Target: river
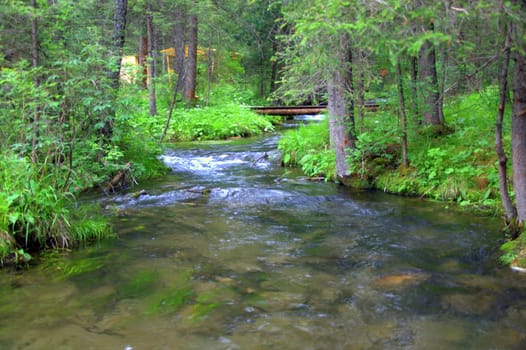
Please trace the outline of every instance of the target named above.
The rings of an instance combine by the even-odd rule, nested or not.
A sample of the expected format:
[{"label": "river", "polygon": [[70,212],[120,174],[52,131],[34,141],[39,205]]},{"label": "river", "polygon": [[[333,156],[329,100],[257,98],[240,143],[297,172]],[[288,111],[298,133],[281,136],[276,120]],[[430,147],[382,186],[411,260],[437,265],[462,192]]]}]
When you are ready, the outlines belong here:
[{"label": "river", "polygon": [[[249,140],[179,145],[167,150],[163,158],[173,171],[162,179],[115,196],[94,198],[110,216],[119,238],[68,253],[54,255],[41,264],[17,273],[0,270],[0,349],[113,349],[117,350],[168,349],[519,349],[526,349],[526,277],[499,265],[497,248],[500,244],[500,219],[471,217],[445,208],[443,204],[373,192],[356,192],[332,183],[312,182],[293,170],[280,168],[276,148],[278,134]],[[138,197],[133,194],[140,189],[146,193]]]}]

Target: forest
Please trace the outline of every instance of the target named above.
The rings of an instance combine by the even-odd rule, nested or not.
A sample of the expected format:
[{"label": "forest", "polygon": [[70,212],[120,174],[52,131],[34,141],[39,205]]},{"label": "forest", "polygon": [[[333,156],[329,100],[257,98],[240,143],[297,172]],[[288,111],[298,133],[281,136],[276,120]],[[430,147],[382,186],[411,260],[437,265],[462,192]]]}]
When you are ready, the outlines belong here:
[{"label": "forest", "polygon": [[[326,105],[327,120],[284,132],[279,144],[282,166],[300,168],[307,176],[348,186],[349,190],[370,189],[443,202],[445,206],[479,215],[502,216],[502,263],[526,269],[526,237],[523,233],[526,210],[526,1],[518,0],[326,0],[85,0],[0,0],[0,264],[25,266],[41,250],[71,248],[115,236],[106,217],[96,208],[80,204],[83,194],[97,192],[108,196],[165,174],[168,170],[159,157],[165,145],[185,141],[228,140],[275,132],[283,119],[254,113],[249,105]],[[366,107],[372,100],[380,106],[373,110]]]}]

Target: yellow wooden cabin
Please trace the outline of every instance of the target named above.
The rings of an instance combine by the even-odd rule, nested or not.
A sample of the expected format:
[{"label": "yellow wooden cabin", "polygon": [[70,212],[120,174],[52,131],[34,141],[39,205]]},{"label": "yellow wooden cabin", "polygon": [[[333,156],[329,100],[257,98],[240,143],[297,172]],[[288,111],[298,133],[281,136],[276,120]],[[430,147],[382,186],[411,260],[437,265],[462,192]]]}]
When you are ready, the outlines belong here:
[{"label": "yellow wooden cabin", "polygon": [[[166,69],[166,72],[170,74],[174,73],[174,60],[176,56],[174,47],[171,47],[160,51],[163,56],[163,69]],[[207,59],[208,51],[215,52],[215,49],[207,49],[197,48],[197,55],[198,59]],[[188,45],[185,45],[185,58],[189,57],[188,56]],[[212,60],[212,72],[213,68],[214,60]]]},{"label": "yellow wooden cabin", "polygon": [[[139,57],[136,55],[128,55],[122,57],[120,77],[124,81],[130,83],[134,82],[139,73]],[[160,51],[162,55],[162,68],[165,73],[174,74],[174,67],[175,49],[171,47]],[[211,72],[214,73],[218,69],[219,63],[218,59],[212,56],[216,51],[216,49],[210,48],[198,48],[197,52],[198,60],[207,60],[209,52],[211,56],[210,62],[211,66]],[[239,53],[235,52],[230,53],[230,57],[235,60],[239,59]],[[185,49],[185,58],[188,58],[188,47],[186,44]],[[147,72],[148,66],[143,73],[148,76]]]},{"label": "yellow wooden cabin", "polygon": [[135,80],[139,72],[139,61],[138,56],[133,56],[129,55],[127,56],[123,56],[121,61],[120,78],[123,82],[131,83],[135,82]]}]

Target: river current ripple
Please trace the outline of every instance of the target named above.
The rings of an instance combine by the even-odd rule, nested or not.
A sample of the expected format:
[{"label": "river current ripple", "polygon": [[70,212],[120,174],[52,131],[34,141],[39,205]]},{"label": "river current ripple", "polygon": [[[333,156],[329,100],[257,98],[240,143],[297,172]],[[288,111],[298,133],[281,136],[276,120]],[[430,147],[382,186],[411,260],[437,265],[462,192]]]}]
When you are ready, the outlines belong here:
[{"label": "river current ripple", "polygon": [[119,238],[63,255],[23,273],[0,273],[0,349],[521,349],[526,348],[526,277],[498,265],[499,219],[475,218],[444,208],[443,204],[376,193],[351,190],[329,182],[313,182],[292,169],[281,168],[277,144],[279,134],[250,140],[180,145],[166,150],[163,160],[173,171],[163,179],[115,196],[91,198],[111,216]]}]

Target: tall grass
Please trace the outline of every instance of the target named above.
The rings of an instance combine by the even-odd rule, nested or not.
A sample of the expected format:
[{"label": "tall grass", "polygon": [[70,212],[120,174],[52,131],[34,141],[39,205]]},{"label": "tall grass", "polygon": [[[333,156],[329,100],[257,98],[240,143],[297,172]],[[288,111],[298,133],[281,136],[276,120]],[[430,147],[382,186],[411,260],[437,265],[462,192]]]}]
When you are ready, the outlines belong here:
[{"label": "tall grass", "polygon": [[54,187],[55,180],[43,172],[39,167],[27,160],[11,153],[6,153],[0,160],[0,264],[23,257],[26,261],[30,254],[45,248],[64,248],[78,245],[81,241],[85,241],[107,237],[112,234],[110,228],[105,222],[84,218],[79,218],[79,222],[72,222],[72,214],[74,203],[74,198],[72,194],[67,192],[62,192]]},{"label": "tall grass", "polygon": [[[246,137],[259,135],[265,132],[270,132],[274,130],[272,118],[254,113],[249,108],[244,106],[254,101],[254,95],[238,86],[223,84],[213,88],[211,92],[208,107],[203,99],[197,99],[195,108],[187,108],[183,103],[177,102],[174,108],[165,140],[169,142],[186,141],[219,140],[235,137]],[[148,116],[148,100],[144,91],[139,90],[133,85],[127,87],[121,94],[121,98],[119,114],[119,124],[125,132],[139,137],[143,140],[159,140],[164,128],[173,92],[169,80],[160,85],[158,90],[162,91],[158,100],[158,116]]]},{"label": "tall grass", "polygon": [[265,132],[269,132],[274,130],[273,125],[267,117],[255,113],[246,108],[240,106],[236,104],[229,104],[231,103],[218,106],[180,110],[176,112],[168,134],[169,139],[176,141],[211,140],[225,139],[235,137],[247,137],[259,135]]},{"label": "tall grass", "polygon": [[329,148],[329,143],[328,120],[326,119],[318,123],[300,126],[297,130],[290,130],[285,133],[281,139],[278,148],[283,153],[282,162],[285,166],[300,166],[307,176],[322,176],[329,180],[335,177],[335,152]]}]

